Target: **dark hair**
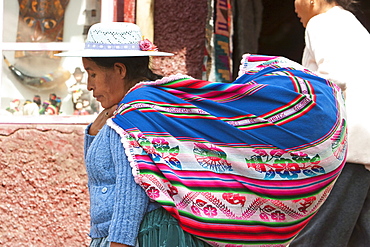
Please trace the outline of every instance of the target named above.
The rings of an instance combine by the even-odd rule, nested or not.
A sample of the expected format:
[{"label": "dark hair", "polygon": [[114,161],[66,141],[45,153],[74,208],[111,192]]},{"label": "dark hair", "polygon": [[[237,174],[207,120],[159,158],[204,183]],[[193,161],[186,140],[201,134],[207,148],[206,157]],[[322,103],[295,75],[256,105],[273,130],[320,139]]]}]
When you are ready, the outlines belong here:
[{"label": "dark hair", "polygon": [[358,4],[358,1],[350,0],[325,0],[329,3],[333,3],[333,2],[338,4],[340,6],[346,10],[351,11],[355,11],[355,6],[353,5]]},{"label": "dark hair", "polygon": [[143,80],[154,80],[161,79],[163,76],[153,73],[149,66],[150,60],[150,56],[138,56],[136,57],[92,57],[86,58],[91,60],[101,67],[106,68],[113,68],[114,64],[118,62],[118,63],[122,63],[126,66],[127,72],[125,77],[128,81],[133,82],[137,82]]}]

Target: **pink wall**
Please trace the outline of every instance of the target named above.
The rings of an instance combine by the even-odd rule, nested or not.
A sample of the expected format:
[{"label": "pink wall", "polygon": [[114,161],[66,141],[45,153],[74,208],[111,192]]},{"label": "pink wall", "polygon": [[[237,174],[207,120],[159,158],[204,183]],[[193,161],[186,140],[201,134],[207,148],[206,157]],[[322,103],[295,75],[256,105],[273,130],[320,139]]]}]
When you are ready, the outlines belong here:
[{"label": "pink wall", "polygon": [[0,246],[66,246],[70,247],[77,246],[87,246],[88,241],[89,217],[87,182],[83,159],[83,137],[85,125],[30,125],[24,124],[14,125],[0,124],[0,230]]}]

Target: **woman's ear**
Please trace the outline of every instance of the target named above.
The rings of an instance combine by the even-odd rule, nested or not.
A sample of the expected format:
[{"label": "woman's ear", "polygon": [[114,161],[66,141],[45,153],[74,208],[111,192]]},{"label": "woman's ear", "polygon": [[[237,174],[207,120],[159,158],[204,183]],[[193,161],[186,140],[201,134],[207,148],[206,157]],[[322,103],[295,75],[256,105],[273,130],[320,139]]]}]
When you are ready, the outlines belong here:
[{"label": "woman's ear", "polygon": [[127,72],[125,64],[121,63],[118,63],[118,62],[114,64],[114,70],[118,73],[119,73],[122,79],[124,79],[126,76],[126,72]]}]

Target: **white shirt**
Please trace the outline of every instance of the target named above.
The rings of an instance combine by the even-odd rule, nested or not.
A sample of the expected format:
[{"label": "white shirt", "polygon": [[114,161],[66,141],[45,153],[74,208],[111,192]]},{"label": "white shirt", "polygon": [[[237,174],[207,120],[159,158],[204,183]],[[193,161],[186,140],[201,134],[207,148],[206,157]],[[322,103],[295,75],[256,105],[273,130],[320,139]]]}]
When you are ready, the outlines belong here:
[{"label": "white shirt", "polygon": [[370,34],[362,25],[351,12],[347,11],[340,7],[336,6],[325,13],[317,15],[310,19],[307,25],[305,33],[305,40],[306,46],[303,54],[302,65],[317,73],[318,75],[331,80],[341,87],[345,92],[349,137],[348,135],[349,147],[347,161],[355,163],[364,164],[370,171]]}]

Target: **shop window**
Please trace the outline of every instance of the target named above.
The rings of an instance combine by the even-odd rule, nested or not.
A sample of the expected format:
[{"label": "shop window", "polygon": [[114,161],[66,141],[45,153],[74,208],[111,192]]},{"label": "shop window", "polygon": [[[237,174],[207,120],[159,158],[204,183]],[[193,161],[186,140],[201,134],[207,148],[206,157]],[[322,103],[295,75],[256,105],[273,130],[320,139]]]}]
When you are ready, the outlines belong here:
[{"label": "shop window", "polygon": [[58,0],[54,1],[32,0],[0,0],[0,16],[2,20],[0,36],[2,54],[0,76],[0,123],[19,122],[60,122],[90,122],[99,111],[100,106],[86,89],[86,75],[81,62],[81,58],[62,58],[52,55],[58,52],[83,48],[86,32],[91,25],[101,20],[102,7],[101,0]]}]

